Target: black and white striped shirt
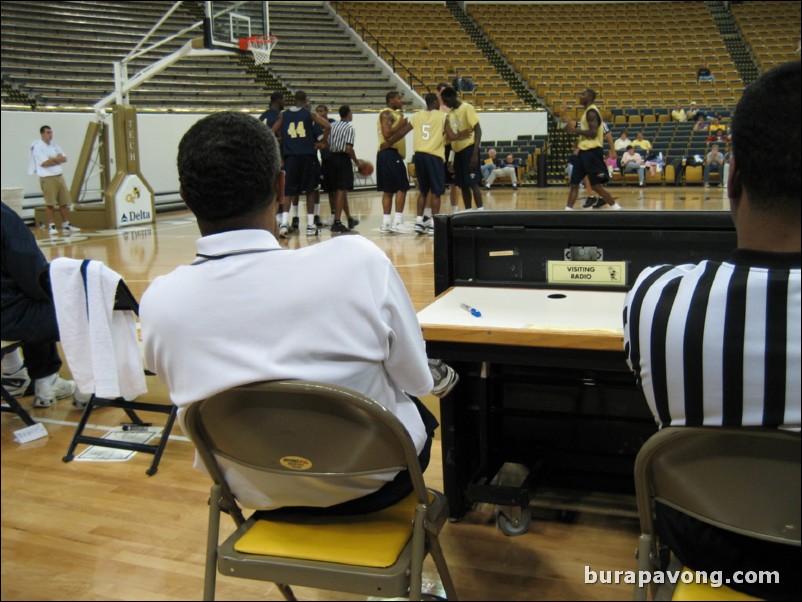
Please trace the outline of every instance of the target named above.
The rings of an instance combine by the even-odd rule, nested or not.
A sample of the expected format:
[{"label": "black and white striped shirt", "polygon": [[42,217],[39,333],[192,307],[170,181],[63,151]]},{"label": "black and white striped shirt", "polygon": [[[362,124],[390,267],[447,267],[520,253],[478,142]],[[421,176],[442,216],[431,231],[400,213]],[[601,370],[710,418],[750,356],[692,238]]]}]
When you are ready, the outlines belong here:
[{"label": "black and white striped shirt", "polygon": [[342,120],[332,123],[329,139],[329,147],[332,153],[341,153],[346,152],[347,145],[354,145],[355,137],[355,132],[351,122]]},{"label": "black and white striped shirt", "polygon": [[652,411],[661,426],[763,426],[800,430],[800,300],[800,254],[777,254],[738,250],[728,262],[704,261],[697,265],[650,267],[643,271],[626,297],[624,315],[624,339],[629,363],[637,377]]}]

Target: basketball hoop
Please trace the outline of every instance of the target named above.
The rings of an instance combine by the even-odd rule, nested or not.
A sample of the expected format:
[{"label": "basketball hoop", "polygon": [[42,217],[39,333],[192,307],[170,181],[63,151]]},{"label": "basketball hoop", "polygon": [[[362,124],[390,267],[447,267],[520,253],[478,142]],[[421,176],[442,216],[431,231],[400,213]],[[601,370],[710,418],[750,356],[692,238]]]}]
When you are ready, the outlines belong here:
[{"label": "basketball hoop", "polygon": [[244,51],[250,51],[253,56],[255,64],[259,65],[269,63],[272,50],[275,46],[278,40],[277,36],[253,36],[239,39],[239,48]]}]

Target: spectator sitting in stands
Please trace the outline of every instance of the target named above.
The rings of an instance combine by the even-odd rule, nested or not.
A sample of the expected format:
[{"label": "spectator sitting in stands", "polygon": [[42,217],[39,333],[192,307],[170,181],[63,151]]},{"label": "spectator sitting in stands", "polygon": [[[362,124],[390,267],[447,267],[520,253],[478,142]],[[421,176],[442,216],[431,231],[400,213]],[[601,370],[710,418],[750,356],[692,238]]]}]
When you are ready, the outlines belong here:
[{"label": "spectator sitting in stands", "polygon": [[486,159],[481,167],[481,173],[482,179],[486,182],[489,178],[492,172],[496,169],[502,167],[502,163],[500,159],[496,159],[496,150],[491,148],[488,152],[488,158]]},{"label": "spectator sitting in stands", "polygon": [[685,110],[678,101],[673,111],[671,112],[672,120],[679,122],[684,122],[688,120],[688,116]]},{"label": "spectator sitting in stands", "polygon": [[625,129],[621,134],[619,138],[614,143],[614,147],[616,151],[622,152],[626,150],[628,146],[632,145],[632,140],[628,138],[628,133]]},{"label": "spectator sitting in stands", "polygon": [[475,87],[473,83],[470,78],[463,78],[460,70],[456,70],[456,75],[452,83],[453,88],[459,92],[464,91],[473,91]]},{"label": "spectator sitting in stands", "polygon": [[700,113],[695,102],[691,102],[689,108],[686,113],[688,121],[695,121]]},{"label": "spectator sitting in stands", "polygon": [[709,125],[704,114],[700,112],[692,131],[709,131]]},{"label": "spectator sitting in stands", "polygon": [[697,72],[697,82],[706,81],[714,81],[714,77],[711,72],[706,63],[703,62]]},{"label": "spectator sitting in stands", "polygon": [[716,131],[720,130],[726,132],[728,127],[720,123],[720,118],[716,115],[712,120],[709,130],[711,134],[715,134]]},{"label": "spectator sitting in stands", "polygon": [[636,135],[636,140],[632,142],[633,147],[637,150],[647,152],[651,150],[652,146],[650,142],[644,138],[643,132],[638,132]]},{"label": "spectator sitting in stands", "polygon": [[633,146],[629,145],[621,158],[621,162],[622,174],[637,172],[639,180],[639,187],[645,187],[645,165],[641,155],[633,150]]},{"label": "spectator sitting in stands", "polygon": [[493,170],[486,182],[485,187],[489,190],[496,177],[500,175],[507,175],[510,177],[514,191],[518,189],[517,174],[517,168],[518,164],[513,154],[509,154],[506,158],[506,161],[499,167]]},{"label": "spectator sitting in stands", "polygon": [[705,141],[710,142],[716,142],[721,144],[725,144],[729,142],[729,138],[726,134],[726,130],[720,129],[713,131],[712,126],[710,129],[710,134]]},{"label": "spectator sitting in stands", "polygon": [[724,156],[719,150],[718,144],[713,144],[711,150],[707,155],[703,172],[704,185],[706,188],[710,186],[709,181],[709,176],[712,171],[721,174],[721,170],[724,163]]}]

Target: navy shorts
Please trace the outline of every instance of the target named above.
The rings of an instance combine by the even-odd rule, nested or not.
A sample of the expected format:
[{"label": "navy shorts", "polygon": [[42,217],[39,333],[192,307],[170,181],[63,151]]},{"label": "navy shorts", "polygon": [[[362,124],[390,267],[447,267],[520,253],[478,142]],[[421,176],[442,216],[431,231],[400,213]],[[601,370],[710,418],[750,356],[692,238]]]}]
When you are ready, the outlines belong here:
[{"label": "navy shorts", "polygon": [[401,191],[405,192],[409,190],[409,180],[405,163],[403,158],[396,149],[390,149],[383,150],[378,152],[376,165],[377,181],[377,190],[386,193],[395,193]]},{"label": "navy shorts", "polygon": [[474,146],[471,146],[455,153],[454,167],[456,184],[460,187],[479,185],[481,181],[480,167],[477,161],[476,167],[471,167],[470,163],[474,152]]},{"label": "navy shorts", "polygon": [[291,155],[284,157],[285,185],[285,196],[289,197],[312,192],[316,189],[317,183],[314,166],[316,158],[312,155]]},{"label": "navy shorts", "polygon": [[437,156],[427,153],[419,152],[414,154],[413,161],[415,168],[419,191],[424,195],[430,192],[437,196],[442,196],[445,192],[445,172],[443,168],[444,164],[443,160]]},{"label": "navy shorts", "polygon": [[328,189],[329,193],[339,190],[353,190],[354,176],[352,162],[349,156],[345,153],[332,153],[326,162],[327,174],[326,174]]},{"label": "navy shorts", "polygon": [[605,163],[602,148],[596,148],[587,150],[581,150],[576,157],[570,180],[570,185],[578,185],[587,175],[591,185],[604,184],[608,182],[610,178],[608,169]]}]

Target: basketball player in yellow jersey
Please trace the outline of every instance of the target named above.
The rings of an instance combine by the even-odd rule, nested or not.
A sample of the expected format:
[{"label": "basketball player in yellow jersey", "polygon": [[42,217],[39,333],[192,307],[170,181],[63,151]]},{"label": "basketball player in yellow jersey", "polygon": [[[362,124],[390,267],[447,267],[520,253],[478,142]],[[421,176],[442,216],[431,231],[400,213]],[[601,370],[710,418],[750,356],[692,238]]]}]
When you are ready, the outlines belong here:
[{"label": "basketball player in yellow jersey", "polygon": [[[451,214],[456,213],[459,209],[458,205],[457,188],[454,176],[453,162],[452,153],[450,142],[447,142],[445,149],[445,178],[446,184],[449,189],[449,195],[451,206]],[[442,90],[449,86],[449,83],[442,82],[437,85],[437,93],[440,105],[440,111],[446,113],[450,111],[443,101],[441,95]]]},{"label": "basketball player in yellow jersey", "polygon": [[[451,141],[455,138],[445,114],[439,110],[439,100],[437,94],[429,93],[425,98],[427,109],[418,112],[387,141],[380,148],[389,148],[392,143],[410,131],[414,131],[414,162],[418,184],[419,193],[417,201],[417,213],[415,231],[421,234],[433,234],[433,222],[431,212],[438,213],[440,209],[440,197],[445,193],[445,172],[444,165],[446,140]],[[429,215],[424,217],[427,204],[430,210]]]},{"label": "basketball player in yellow jersey", "polygon": [[611,209],[619,210],[622,208],[605,188],[603,184],[609,181],[609,174],[604,160],[603,149],[604,131],[600,111],[593,103],[596,97],[596,92],[588,88],[583,91],[579,97],[580,104],[585,108],[580,123],[570,120],[566,120],[565,131],[579,135],[577,160],[571,174],[568,200],[566,206],[566,210],[572,210],[578,195],[579,185],[586,175],[594,192],[609,205]]},{"label": "basketball player in yellow jersey", "polygon": [[[403,136],[387,147],[384,145],[407,121],[402,112],[403,104],[403,97],[399,92],[393,91],[386,95],[387,107],[380,112],[378,119],[378,129],[379,149],[376,162],[377,184],[377,189],[383,193],[383,219],[380,231],[401,233],[406,231],[403,225],[403,214],[406,196],[409,186],[409,181],[405,164],[406,146]],[[395,215],[391,223],[391,215],[393,196],[395,196]]]},{"label": "basketball player in yellow jersey", "polygon": [[452,87],[447,87],[441,91],[441,99],[450,109],[447,118],[453,132],[458,136],[452,143],[452,148],[455,153],[454,163],[456,184],[461,188],[465,209],[471,209],[471,199],[472,195],[477,209],[483,209],[480,187],[481,178],[479,164],[479,150],[482,134],[478,116],[473,106],[458,99],[456,91]]}]

